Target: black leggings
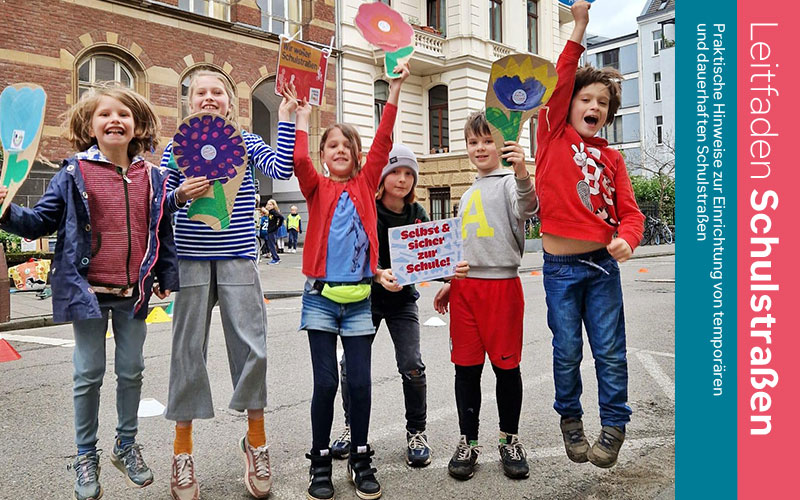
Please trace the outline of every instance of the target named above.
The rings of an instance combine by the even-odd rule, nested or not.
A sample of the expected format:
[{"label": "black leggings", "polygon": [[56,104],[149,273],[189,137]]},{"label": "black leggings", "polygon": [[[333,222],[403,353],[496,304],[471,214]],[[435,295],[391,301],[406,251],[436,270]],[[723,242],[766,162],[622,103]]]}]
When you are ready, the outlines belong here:
[{"label": "black leggings", "polygon": [[[478,441],[479,420],[481,401],[481,389],[480,384],[483,365],[465,366],[455,365],[455,390],[459,421],[460,433],[466,436],[469,441]],[[520,366],[505,370],[492,365],[496,378],[496,395],[500,426],[500,430],[508,434],[517,434],[521,409],[523,393]]]}]

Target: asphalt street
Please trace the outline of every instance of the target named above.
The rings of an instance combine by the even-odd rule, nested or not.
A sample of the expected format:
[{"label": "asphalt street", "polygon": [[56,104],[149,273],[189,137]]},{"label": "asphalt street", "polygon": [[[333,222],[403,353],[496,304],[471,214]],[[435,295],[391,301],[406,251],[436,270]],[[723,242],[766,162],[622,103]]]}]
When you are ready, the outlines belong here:
[{"label": "asphalt street", "polygon": [[[446,468],[459,437],[453,389],[454,371],[449,358],[448,326],[422,326],[422,351],[428,378],[428,439],[434,451],[434,462],[425,469],[411,470],[403,460],[405,444],[403,397],[391,342],[384,325],[375,340],[373,356],[373,403],[370,438],[385,499],[649,499],[674,497],[674,259],[674,255],[633,260],[621,265],[625,303],[630,384],[629,403],[634,411],[617,466],[607,470],[570,462],[564,452],[557,415],[552,408],[553,392],[550,334],[546,324],[542,275],[522,274],[526,302],[525,336],[522,365],[524,401],[519,435],[527,448],[531,474],[528,480],[512,481],[503,475],[496,446],[498,425],[493,374],[488,364],[484,369],[481,432],[482,453],[474,479],[462,483],[449,477]],[[23,359],[0,364],[0,498],[71,499],[74,475],[65,468],[74,452],[71,387],[72,371],[71,325],[11,332],[28,340],[13,342]],[[310,446],[311,366],[306,334],[298,331],[301,301],[299,297],[269,301],[267,434],[275,478],[271,499],[305,499],[308,463],[304,456]],[[214,311],[208,363],[217,417],[194,423],[194,456],[203,499],[249,499],[242,480],[243,464],[237,445],[246,428],[246,416],[226,409],[232,391],[220,318]],[[112,338],[107,341],[107,373],[102,391],[99,446],[108,452],[101,460],[104,498],[168,499],[173,432],[172,424],[160,416],[141,418],[138,440],[144,447],[144,457],[156,475],[155,483],[142,490],[131,490],[108,459],[112,447],[116,417]],[[166,403],[169,368],[171,323],[150,324],[145,350],[146,366],[142,397]],[[597,386],[587,342],[583,365],[585,426],[591,442],[600,430],[597,408]],[[356,498],[343,461],[333,463],[337,500]],[[420,288],[420,321],[441,317],[433,311],[432,300],[440,284]],[[334,435],[343,427],[342,410],[337,407]],[[495,298],[487,297],[486,308]]]}]

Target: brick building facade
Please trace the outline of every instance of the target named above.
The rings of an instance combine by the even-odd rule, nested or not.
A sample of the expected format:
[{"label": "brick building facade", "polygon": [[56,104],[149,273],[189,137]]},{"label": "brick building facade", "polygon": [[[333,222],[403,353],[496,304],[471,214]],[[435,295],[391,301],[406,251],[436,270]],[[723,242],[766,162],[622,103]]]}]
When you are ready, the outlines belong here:
[{"label": "brick building facade", "polygon": [[[39,152],[42,157],[56,164],[73,153],[67,142],[60,138],[60,117],[95,80],[120,80],[129,84],[152,102],[162,122],[161,148],[148,158],[156,162],[184,113],[181,105],[182,85],[194,69],[211,67],[226,73],[238,94],[239,123],[244,128],[263,135],[267,143],[274,145],[277,104],[281,101],[273,92],[280,33],[292,34],[300,28],[300,39],[328,46],[335,31],[334,0],[284,0],[282,12],[269,15],[277,2],[256,0],[6,0],[1,2],[0,18],[5,34],[0,39],[0,89],[20,81],[41,84],[48,96],[45,124]],[[330,58],[325,99],[312,118],[312,148],[321,128],[336,120],[336,68],[338,53]],[[33,171],[14,200],[29,207],[40,197],[54,171],[42,162],[37,162]],[[271,181],[261,177],[260,192],[286,202],[302,202],[295,181]]]}]

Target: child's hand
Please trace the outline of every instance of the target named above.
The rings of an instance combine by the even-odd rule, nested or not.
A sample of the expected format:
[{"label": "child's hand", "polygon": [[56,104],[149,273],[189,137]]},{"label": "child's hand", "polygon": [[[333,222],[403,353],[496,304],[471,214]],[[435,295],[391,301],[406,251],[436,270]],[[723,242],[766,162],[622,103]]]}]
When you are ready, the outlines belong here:
[{"label": "child's hand", "polygon": [[397,284],[397,280],[393,273],[391,269],[387,269],[383,270],[379,270],[377,275],[379,283],[387,290],[392,292],[396,292],[400,291],[403,287],[401,285]]},{"label": "child's hand", "polygon": [[618,262],[624,262],[630,258],[632,254],[632,250],[629,244],[624,239],[620,238],[614,238],[608,246],[606,247],[611,256]]},{"label": "child's hand", "polygon": [[175,195],[177,203],[181,205],[201,195],[207,191],[211,183],[204,177],[190,177],[186,179],[176,191]]},{"label": "child's hand", "polygon": [[450,284],[446,283],[437,293],[434,299],[434,309],[441,314],[447,314],[449,305]]},{"label": "child's hand", "polygon": [[159,286],[156,282],[153,286],[153,294],[154,294],[160,299],[164,299],[168,297],[171,293],[171,292],[172,291],[168,290],[161,291]]},{"label": "child's hand", "polygon": [[4,186],[0,186],[0,204],[2,204],[8,194],[8,188]]},{"label": "child's hand", "polygon": [[305,132],[309,132],[309,127],[310,117],[312,109],[311,105],[304,99],[298,103],[296,109],[296,129],[301,130]]},{"label": "child's hand", "polygon": [[410,70],[407,62],[404,62],[397,65],[393,70],[394,73],[400,75],[399,77],[391,80],[389,86],[389,96],[387,102],[396,106],[398,103],[400,90],[404,82],[410,75]]},{"label": "child's hand", "polygon": [[512,166],[515,172],[516,177],[521,178],[525,178],[529,175],[525,165],[525,157],[523,148],[516,142],[512,141],[505,141],[504,145],[501,150],[502,154],[501,158],[509,162]]},{"label": "child's hand", "polygon": [[291,118],[291,113],[295,112],[298,106],[298,102],[296,88],[293,83],[291,83],[284,85],[283,92],[283,98],[279,106],[278,114],[279,116],[279,121],[289,121]]},{"label": "child's hand", "polygon": [[467,261],[461,261],[457,263],[455,272],[454,279],[462,279],[466,278],[470,268]]},{"label": "child's hand", "polygon": [[585,1],[581,0],[574,3],[571,7],[571,11],[573,15],[576,24],[581,24],[586,25],[589,21],[589,16],[588,12],[591,7],[591,4]]}]

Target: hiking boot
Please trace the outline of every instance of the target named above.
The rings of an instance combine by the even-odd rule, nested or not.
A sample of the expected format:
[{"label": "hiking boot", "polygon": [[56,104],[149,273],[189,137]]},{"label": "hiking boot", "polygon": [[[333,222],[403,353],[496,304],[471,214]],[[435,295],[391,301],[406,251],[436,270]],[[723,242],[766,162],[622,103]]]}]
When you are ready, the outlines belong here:
[{"label": "hiking boot", "polygon": [[382,494],[381,488],[379,483],[375,477],[376,469],[371,466],[371,458],[374,454],[374,450],[370,449],[368,444],[363,446],[358,446],[357,451],[350,455],[347,468],[348,474],[356,489],[356,495],[363,500],[371,500],[380,498]]},{"label": "hiking boot", "polygon": [[407,441],[406,460],[407,464],[413,467],[424,467],[430,464],[432,451],[427,442],[426,436],[421,432],[413,432],[407,431]]},{"label": "hiking boot", "polygon": [[476,463],[481,450],[476,441],[468,442],[466,436],[462,435],[458,444],[455,452],[448,465],[448,471],[451,476],[457,479],[463,480],[467,480],[473,477]]},{"label": "hiking boot", "polygon": [[341,434],[332,444],[330,449],[332,457],[338,459],[344,459],[348,457],[350,453],[351,436],[350,431],[350,427],[346,426]]},{"label": "hiking boot", "polygon": [[103,490],[99,482],[100,467],[99,462],[99,451],[76,456],[72,464],[68,465],[68,469],[74,470],[76,474],[73,499],[77,500],[97,500],[101,498],[103,494]]},{"label": "hiking boot", "polygon": [[592,447],[588,450],[587,455],[588,460],[596,466],[603,468],[609,468],[616,464],[619,451],[623,443],[625,436],[625,432],[624,427],[612,426],[603,425],[600,435]]},{"label": "hiking boot", "polygon": [[320,450],[318,454],[312,453],[306,454],[306,458],[312,461],[309,470],[309,484],[307,492],[307,500],[332,500],[334,497],[334,488],[332,480],[332,458],[330,449]]},{"label": "hiking boot", "polygon": [[589,444],[584,432],[582,421],[580,418],[568,417],[562,417],[560,423],[561,430],[567,455],[571,461],[578,463],[584,463],[588,461],[587,454],[589,448]]},{"label": "hiking boot", "polygon": [[518,435],[500,432],[500,438],[498,446],[505,475],[510,478],[515,479],[526,479],[529,475],[529,467],[526,458],[526,452],[522,444],[519,442]]},{"label": "hiking boot", "polygon": [[240,449],[244,455],[245,463],[245,472],[244,479],[246,488],[251,495],[256,498],[265,498],[269,493],[272,483],[272,476],[271,472],[268,448],[266,444],[256,448],[250,445],[245,435],[240,441]]},{"label": "hiking boot", "polygon": [[121,449],[115,443],[110,460],[114,466],[126,475],[128,484],[133,487],[140,488],[147,486],[153,482],[153,473],[145,463],[141,454],[142,446],[139,444],[133,443]]},{"label": "hiking boot", "polygon": [[200,496],[199,490],[199,485],[196,479],[193,458],[190,454],[183,453],[173,456],[171,480],[170,485],[171,495],[174,500],[199,500]]}]

